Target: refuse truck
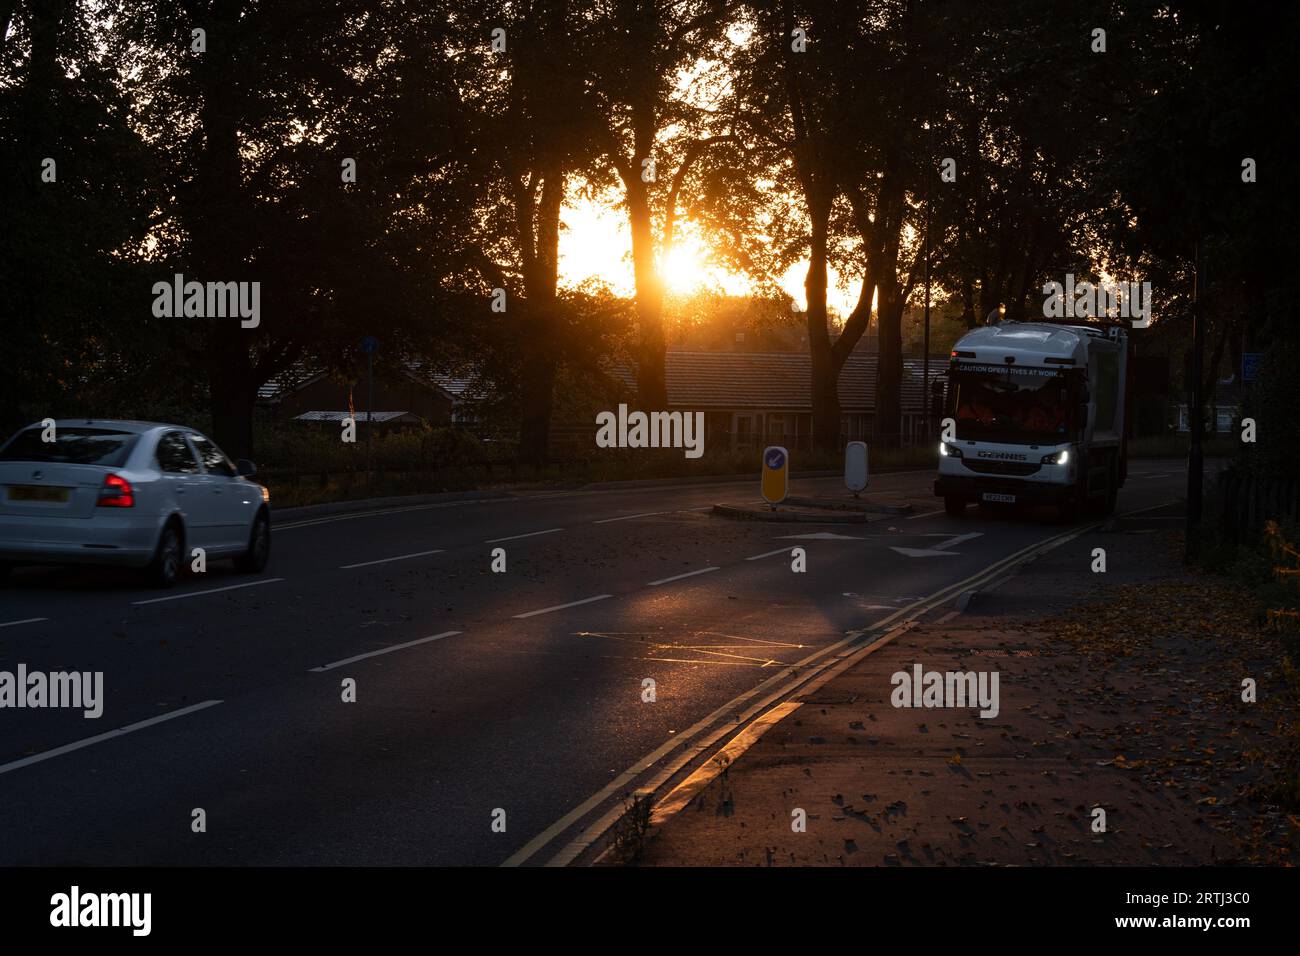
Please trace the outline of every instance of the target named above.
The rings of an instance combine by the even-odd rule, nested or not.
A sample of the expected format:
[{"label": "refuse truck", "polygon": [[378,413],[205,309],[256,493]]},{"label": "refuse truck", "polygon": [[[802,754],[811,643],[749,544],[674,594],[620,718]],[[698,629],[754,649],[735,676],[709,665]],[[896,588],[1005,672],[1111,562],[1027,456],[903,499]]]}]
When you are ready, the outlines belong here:
[{"label": "refuse truck", "polygon": [[943,499],[947,515],[960,516],[971,502],[986,507],[1047,505],[1055,507],[1064,520],[1111,514],[1127,473],[1129,343],[1127,326],[1123,322],[1090,320],[1070,322],[1001,322],[970,331],[953,346],[949,367],[935,494]]}]

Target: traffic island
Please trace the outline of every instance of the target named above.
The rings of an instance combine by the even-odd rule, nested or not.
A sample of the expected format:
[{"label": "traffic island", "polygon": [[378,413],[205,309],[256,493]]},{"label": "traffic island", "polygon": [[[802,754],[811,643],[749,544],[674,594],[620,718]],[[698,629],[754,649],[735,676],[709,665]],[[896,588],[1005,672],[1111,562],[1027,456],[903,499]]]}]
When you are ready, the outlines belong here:
[{"label": "traffic island", "polygon": [[905,515],[913,513],[914,509],[910,504],[898,505],[886,504],[863,498],[838,498],[789,496],[784,503],[797,506],[844,511],[856,511],[886,515]]},{"label": "traffic island", "polygon": [[778,506],[774,509],[767,506],[750,506],[735,504],[714,504],[711,514],[734,519],[783,522],[826,523],[842,523],[855,524],[881,520],[883,516],[871,516],[864,512],[794,510],[784,506]]}]

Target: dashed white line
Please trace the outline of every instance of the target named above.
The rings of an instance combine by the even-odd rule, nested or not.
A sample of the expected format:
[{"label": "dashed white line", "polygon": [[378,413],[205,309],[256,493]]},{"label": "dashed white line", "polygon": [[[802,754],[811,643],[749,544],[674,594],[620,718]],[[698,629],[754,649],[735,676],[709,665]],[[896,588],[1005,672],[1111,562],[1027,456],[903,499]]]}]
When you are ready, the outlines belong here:
[{"label": "dashed white line", "polygon": [[464,632],[452,630],[354,656],[328,664],[309,669],[310,672],[317,673],[324,672],[362,660],[454,636]]},{"label": "dashed white line", "polygon": [[648,582],[646,586],[656,586],[714,571],[721,569],[715,566],[688,572],[659,580]]},{"label": "dashed white line", "polygon": [[599,524],[624,521],[647,517],[664,515],[674,513],[670,511],[657,512],[634,514],[596,520],[592,524]]},{"label": "dashed white line", "polygon": [[274,583],[283,581],[283,578],[270,578],[263,580],[198,591],[139,601],[132,602],[133,605],[146,605],[206,595],[226,591]]},{"label": "dashed white line", "polygon": [[36,617],[32,618],[1,623],[0,624],[0,628],[12,626],[16,626],[25,624],[41,622],[48,620],[48,618],[42,617]]},{"label": "dashed white line", "polygon": [[791,549],[789,548],[782,548],[745,558],[746,561],[753,561],[765,558],[779,554],[788,554]]},{"label": "dashed white line", "polygon": [[609,594],[603,594],[592,597],[576,601],[519,614],[512,616],[516,619],[528,618],[607,599],[613,596]]},{"label": "dashed white line", "polygon": [[553,533],[561,532],[565,529],[556,527],[556,528],[549,529],[511,536],[488,540],[483,543],[497,543]]},{"label": "dashed white line", "polygon": [[443,553],[443,549],[432,550],[364,562],[341,566],[340,569],[352,569],[426,556],[436,554]]},{"label": "dashed white line", "polygon": [[5,773],[25,767],[117,737],[218,705],[222,700],[209,700],[201,703],[141,721],[38,754],[0,765],[0,774]]}]

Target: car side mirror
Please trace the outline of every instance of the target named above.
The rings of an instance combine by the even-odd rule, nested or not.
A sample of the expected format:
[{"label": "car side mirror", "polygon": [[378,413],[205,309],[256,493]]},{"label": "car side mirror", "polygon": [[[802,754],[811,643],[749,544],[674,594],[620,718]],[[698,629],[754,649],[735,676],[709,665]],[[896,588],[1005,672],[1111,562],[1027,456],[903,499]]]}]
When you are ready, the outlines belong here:
[{"label": "car side mirror", "polygon": [[239,459],[236,466],[237,474],[241,477],[254,477],[257,473],[256,467],[253,462],[247,459]]}]

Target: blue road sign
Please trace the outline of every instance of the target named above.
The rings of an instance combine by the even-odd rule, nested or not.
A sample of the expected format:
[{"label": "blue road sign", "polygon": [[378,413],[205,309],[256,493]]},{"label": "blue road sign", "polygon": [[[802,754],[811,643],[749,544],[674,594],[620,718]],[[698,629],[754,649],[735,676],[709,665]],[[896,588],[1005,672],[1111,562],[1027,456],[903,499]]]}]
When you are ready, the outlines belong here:
[{"label": "blue road sign", "polygon": [[1262,353],[1243,353],[1242,360],[1242,382],[1256,381],[1258,375],[1258,370],[1260,362],[1262,358]]},{"label": "blue road sign", "polygon": [[372,354],[378,350],[379,344],[379,340],[371,336],[366,336],[361,340],[360,347],[364,354]]}]

